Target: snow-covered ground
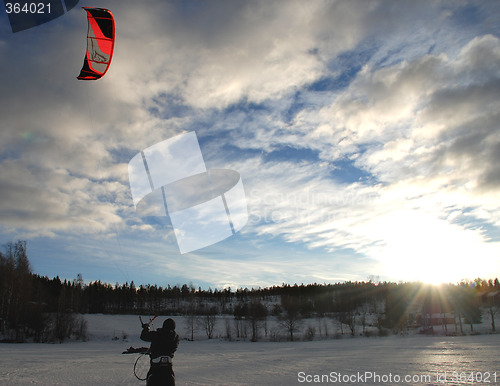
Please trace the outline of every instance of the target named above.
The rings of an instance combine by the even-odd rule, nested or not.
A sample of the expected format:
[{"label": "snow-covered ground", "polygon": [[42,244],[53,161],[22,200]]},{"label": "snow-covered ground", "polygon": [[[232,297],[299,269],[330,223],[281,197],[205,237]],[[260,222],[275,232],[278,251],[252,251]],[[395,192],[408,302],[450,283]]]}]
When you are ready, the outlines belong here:
[{"label": "snow-covered ground", "polygon": [[[261,342],[237,341],[229,342],[221,339],[190,341],[182,340],[175,358],[174,368],[178,385],[282,385],[305,384],[410,384],[415,385],[500,384],[500,334],[458,337],[396,336],[381,338],[349,338],[294,342]],[[137,354],[120,354],[130,346],[138,347],[148,345],[139,340],[140,326],[137,316],[87,315],[90,341],[86,342],[75,342],[60,344],[0,344],[0,385],[145,385],[133,376],[133,366]],[[177,318],[178,325],[183,326],[183,318]],[[178,333],[185,335],[181,326]]]}]

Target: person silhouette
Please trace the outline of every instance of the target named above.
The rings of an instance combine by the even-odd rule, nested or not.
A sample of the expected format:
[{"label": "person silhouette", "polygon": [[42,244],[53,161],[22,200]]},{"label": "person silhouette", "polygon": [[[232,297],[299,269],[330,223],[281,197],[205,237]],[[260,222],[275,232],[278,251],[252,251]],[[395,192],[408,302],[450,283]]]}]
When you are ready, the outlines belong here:
[{"label": "person silhouette", "polygon": [[151,342],[149,351],[150,359],[150,368],[147,375],[147,386],[154,386],[158,385],[167,386],[175,386],[175,375],[173,369],[173,360],[174,354],[178,347],[179,343],[179,336],[175,331],[176,325],[173,319],[169,318],[164,321],[163,326],[155,331],[150,331],[149,323],[143,324],[140,338],[145,341]]}]

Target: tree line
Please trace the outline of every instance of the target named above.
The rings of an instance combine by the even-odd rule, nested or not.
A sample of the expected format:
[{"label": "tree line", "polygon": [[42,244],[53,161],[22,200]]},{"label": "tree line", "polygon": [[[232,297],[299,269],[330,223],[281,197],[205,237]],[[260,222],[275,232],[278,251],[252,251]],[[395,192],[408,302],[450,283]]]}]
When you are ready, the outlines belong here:
[{"label": "tree line", "polygon": [[429,334],[440,325],[446,330],[450,324],[455,325],[454,332],[461,334],[473,330],[485,311],[491,320],[491,330],[496,332],[495,317],[500,307],[500,283],[498,279],[487,280],[479,279],[436,287],[417,283],[367,282],[346,282],[330,284],[284,284],[267,288],[211,289],[196,289],[193,284],[159,286],[149,284],[136,286],[134,282],[114,285],[97,280],[86,284],[80,274],[73,280],[43,277],[32,272],[27,254],[25,240],[7,244],[4,253],[0,252],[0,339],[11,341],[21,341],[30,339],[36,342],[63,341],[69,338],[86,339],[86,322],[79,314],[92,313],[168,315],[184,315],[194,331],[194,320],[205,320],[203,324],[210,339],[216,315],[230,315],[234,318],[238,336],[249,326],[251,339],[256,341],[259,329],[269,316],[275,317],[287,331],[289,339],[293,340],[304,319],[329,317],[337,321],[342,334],[367,334],[369,328],[376,328],[379,334],[395,333],[416,327]]}]

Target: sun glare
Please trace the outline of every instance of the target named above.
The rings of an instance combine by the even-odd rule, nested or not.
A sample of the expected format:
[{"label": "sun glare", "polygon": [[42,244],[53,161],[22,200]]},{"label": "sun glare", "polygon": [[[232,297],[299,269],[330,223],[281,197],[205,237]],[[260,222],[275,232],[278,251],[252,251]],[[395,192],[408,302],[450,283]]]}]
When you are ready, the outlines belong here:
[{"label": "sun glare", "polygon": [[477,277],[490,277],[492,272],[497,272],[499,267],[498,258],[499,243],[487,243],[479,230],[465,229],[459,226],[414,210],[405,210],[387,215],[383,221],[385,241],[385,245],[379,253],[387,276],[396,280],[411,281],[418,281],[429,284],[456,283],[464,279],[473,279]]}]

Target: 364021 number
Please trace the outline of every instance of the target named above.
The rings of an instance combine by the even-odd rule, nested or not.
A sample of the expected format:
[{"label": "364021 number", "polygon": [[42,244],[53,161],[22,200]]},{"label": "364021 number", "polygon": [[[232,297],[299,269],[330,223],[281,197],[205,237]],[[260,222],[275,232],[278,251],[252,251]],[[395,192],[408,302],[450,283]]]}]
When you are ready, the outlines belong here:
[{"label": "364021 number", "polygon": [[497,384],[498,379],[497,378],[497,372],[476,372],[470,371],[472,372],[463,372],[459,373],[457,372],[452,372],[452,376],[451,381],[456,382],[462,383],[464,382],[477,384],[484,383],[492,383]]},{"label": "364021 number", "polygon": [[22,3],[12,3],[8,2],[10,3],[5,3],[7,15],[12,13],[17,14],[25,13],[26,14],[30,13],[31,14],[51,14],[51,3],[44,3],[40,2],[38,3],[34,2],[21,4]]}]

